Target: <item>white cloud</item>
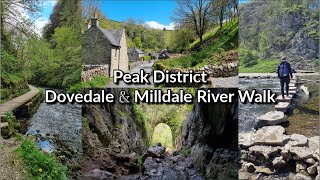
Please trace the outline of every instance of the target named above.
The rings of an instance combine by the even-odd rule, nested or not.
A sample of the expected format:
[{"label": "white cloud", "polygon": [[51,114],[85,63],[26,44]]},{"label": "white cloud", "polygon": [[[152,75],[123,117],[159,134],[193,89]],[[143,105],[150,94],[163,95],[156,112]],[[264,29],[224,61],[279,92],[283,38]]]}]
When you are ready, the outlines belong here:
[{"label": "white cloud", "polygon": [[165,28],[168,30],[174,30],[175,24],[173,22],[168,25],[161,24],[155,21],[148,21],[144,23],[152,28],[157,29],[161,29],[161,30]]},{"label": "white cloud", "polygon": [[43,4],[43,8],[49,7],[53,7],[57,2],[57,0],[46,0],[48,1],[44,1]]}]

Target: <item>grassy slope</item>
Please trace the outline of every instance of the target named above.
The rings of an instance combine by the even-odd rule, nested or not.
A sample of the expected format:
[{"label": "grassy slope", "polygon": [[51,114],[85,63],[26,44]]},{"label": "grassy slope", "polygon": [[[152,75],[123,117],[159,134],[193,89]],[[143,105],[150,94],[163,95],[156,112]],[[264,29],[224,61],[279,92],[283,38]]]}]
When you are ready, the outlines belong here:
[{"label": "grassy slope", "polygon": [[257,64],[249,67],[240,66],[239,69],[239,73],[271,73],[276,72],[278,64],[279,64],[279,60],[259,60]]},{"label": "grassy slope", "polygon": [[[225,51],[231,50],[236,48],[238,44],[238,22],[226,25],[221,28],[214,28],[213,30],[209,31],[207,35],[205,35],[206,39],[203,43],[206,44],[207,40],[209,42],[207,46],[203,47],[200,51],[192,53],[191,55],[173,59],[169,59],[157,62],[156,65],[164,66],[169,69],[172,68],[184,68],[197,67],[208,63],[208,58],[210,58],[216,53],[221,51],[222,48]],[[189,47],[195,46],[198,42],[196,41]]]}]

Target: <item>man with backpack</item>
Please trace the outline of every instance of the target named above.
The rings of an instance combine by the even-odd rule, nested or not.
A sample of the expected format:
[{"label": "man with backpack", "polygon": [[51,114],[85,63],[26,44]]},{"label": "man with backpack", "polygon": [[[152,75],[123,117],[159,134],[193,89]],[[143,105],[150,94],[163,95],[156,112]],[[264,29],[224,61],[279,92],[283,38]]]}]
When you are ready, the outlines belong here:
[{"label": "man with backpack", "polygon": [[281,89],[281,93],[284,100],[284,84],[286,84],[286,96],[290,95],[288,94],[289,89],[290,77],[292,78],[292,72],[290,64],[286,61],[286,57],[283,56],[281,59],[281,62],[278,67],[277,74],[278,72],[278,78],[280,79]]}]

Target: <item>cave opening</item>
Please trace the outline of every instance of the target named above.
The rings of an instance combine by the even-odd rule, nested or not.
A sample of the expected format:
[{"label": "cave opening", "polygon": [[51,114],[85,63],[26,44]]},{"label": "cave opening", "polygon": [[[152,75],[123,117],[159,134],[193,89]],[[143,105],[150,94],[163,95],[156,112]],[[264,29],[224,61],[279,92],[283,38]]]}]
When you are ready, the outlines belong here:
[{"label": "cave opening", "polygon": [[166,147],[167,150],[173,149],[174,148],[173,143],[173,136],[171,128],[167,124],[163,123],[160,123],[156,126],[155,127],[152,135],[151,144],[151,145],[155,145],[157,143],[161,143],[162,145],[162,146]]}]

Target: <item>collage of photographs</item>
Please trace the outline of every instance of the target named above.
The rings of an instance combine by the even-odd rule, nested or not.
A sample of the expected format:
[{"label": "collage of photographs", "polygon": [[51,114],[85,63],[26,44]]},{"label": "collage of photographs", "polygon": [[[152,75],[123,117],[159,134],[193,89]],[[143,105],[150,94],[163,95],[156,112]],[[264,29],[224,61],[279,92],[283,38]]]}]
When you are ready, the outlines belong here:
[{"label": "collage of photographs", "polygon": [[[0,0],[1,28],[0,147],[0,180],[64,180],[68,179],[91,180],[113,179],[126,180],[312,180],[320,180],[320,118],[319,114],[320,80],[319,76],[320,4],[318,0]],[[243,102],[240,93],[254,91],[262,93],[269,89],[276,94],[274,103]],[[67,102],[72,97],[89,93],[102,93],[113,94],[114,102],[91,101],[87,103]],[[196,101],[202,89],[209,93],[208,98],[217,97],[222,94],[234,94],[229,101]],[[55,95],[66,102],[47,103],[47,91],[69,95],[64,97]],[[188,103],[177,102],[179,98],[185,101],[182,93],[190,95]],[[166,93],[166,100],[158,101]],[[131,98],[122,100],[124,94]],[[170,94],[181,94],[175,98]],[[140,99],[148,99],[148,103]]]}]

